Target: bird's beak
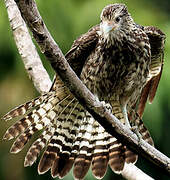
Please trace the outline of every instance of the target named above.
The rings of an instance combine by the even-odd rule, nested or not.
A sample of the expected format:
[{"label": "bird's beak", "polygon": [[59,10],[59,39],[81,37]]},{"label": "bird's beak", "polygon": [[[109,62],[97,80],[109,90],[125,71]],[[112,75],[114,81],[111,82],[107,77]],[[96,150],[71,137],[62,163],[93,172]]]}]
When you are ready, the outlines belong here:
[{"label": "bird's beak", "polygon": [[114,22],[110,21],[104,21],[102,24],[102,28],[104,33],[106,34],[110,32],[115,30],[116,28],[116,26]]}]

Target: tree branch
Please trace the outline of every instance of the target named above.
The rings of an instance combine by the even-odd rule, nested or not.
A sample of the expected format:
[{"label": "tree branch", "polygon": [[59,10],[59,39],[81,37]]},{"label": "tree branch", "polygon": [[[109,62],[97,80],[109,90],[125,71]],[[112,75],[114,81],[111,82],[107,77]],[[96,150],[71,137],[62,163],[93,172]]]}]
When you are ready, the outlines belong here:
[{"label": "tree branch", "polygon": [[58,46],[54,41],[48,31],[41,17],[40,16],[35,3],[33,0],[18,0],[17,3],[22,15],[26,21],[42,51],[49,60],[52,66],[55,70],[60,76],[63,81],[66,85],[79,101],[92,115],[110,134],[114,136],[134,151],[139,154],[145,157],[156,164],[164,170],[165,172],[170,174],[170,159],[160,152],[153,147],[146,143],[145,141],[141,140],[139,145],[137,136],[134,134],[125,126],[114,116],[107,111],[107,110],[95,97],[85,86],[78,78],[69,66],[64,56]]},{"label": "tree branch", "polygon": [[14,38],[15,41],[20,55],[21,55],[21,57],[30,79],[33,81],[34,85],[39,92],[42,93],[48,92],[52,84],[48,74],[44,68],[42,64],[41,60],[33,43],[25,23],[21,16],[20,12],[14,0],[5,0],[5,4],[7,9],[8,15]]},{"label": "tree branch", "polygon": [[123,177],[129,180],[153,180],[153,178],[152,178],[146,174],[138,168],[133,164],[129,163],[131,164],[126,164],[126,162],[123,170],[122,173],[121,173]]}]

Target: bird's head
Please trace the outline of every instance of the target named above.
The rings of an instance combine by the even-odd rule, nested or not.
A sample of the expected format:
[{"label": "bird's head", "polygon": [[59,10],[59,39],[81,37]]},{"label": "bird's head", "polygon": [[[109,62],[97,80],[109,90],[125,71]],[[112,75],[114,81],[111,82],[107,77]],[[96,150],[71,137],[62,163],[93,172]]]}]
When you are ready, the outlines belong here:
[{"label": "bird's head", "polygon": [[129,13],[128,12],[127,7],[123,4],[119,4],[115,3],[117,4],[111,4],[105,7],[102,12],[101,15],[100,31],[103,35],[106,38],[110,36],[110,35],[113,36],[115,35],[116,36],[119,34],[124,33],[124,32],[129,30],[130,28],[134,23],[134,22]]}]

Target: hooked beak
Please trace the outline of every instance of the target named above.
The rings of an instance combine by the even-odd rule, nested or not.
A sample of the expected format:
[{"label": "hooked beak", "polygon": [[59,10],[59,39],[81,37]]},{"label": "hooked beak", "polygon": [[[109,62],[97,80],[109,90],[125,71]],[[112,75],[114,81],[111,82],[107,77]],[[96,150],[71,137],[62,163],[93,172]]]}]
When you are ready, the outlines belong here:
[{"label": "hooked beak", "polygon": [[116,26],[114,22],[110,21],[104,21],[101,25],[104,33],[106,34],[110,32],[115,30],[116,28]]}]

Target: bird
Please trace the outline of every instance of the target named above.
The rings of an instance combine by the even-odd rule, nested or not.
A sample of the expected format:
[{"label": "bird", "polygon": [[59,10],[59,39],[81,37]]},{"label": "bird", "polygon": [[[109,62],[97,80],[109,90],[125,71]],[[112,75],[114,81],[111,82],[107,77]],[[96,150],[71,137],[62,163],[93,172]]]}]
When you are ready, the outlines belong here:
[{"label": "bird", "polygon": [[[151,26],[143,26],[135,23],[125,4],[116,3],[107,5],[102,11],[100,17],[101,22],[93,27],[87,32],[76,39],[73,44],[70,50],[66,53],[65,57],[68,62],[77,75],[92,93],[109,108],[112,114],[116,116],[122,123],[131,129],[134,124],[145,141],[153,145],[153,141],[148,130],[143,123],[142,117],[147,99],[151,104],[154,99],[161,76],[164,62],[164,54],[165,34],[158,28]],[[107,132],[91,115],[79,102],[64,84],[57,73],[50,91],[38,97],[15,108],[2,117],[5,120],[9,120],[19,116],[23,116],[18,121],[7,130],[3,137],[4,140],[10,140],[16,138],[10,150],[11,154],[20,152],[36,132],[41,131],[38,137],[31,145],[25,157],[24,166],[32,166],[36,161],[40,155],[40,153],[44,150],[38,165],[38,173],[43,174],[50,170],[53,178],[58,177],[63,179],[73,167],[73,175],[75,179],[83,179],[91,166],[92,173],[96,179],[102,179],[106,173],[108,166],[117,174],[121,173],[126,163],[135,163],[138,156],[125,145]]]}]

